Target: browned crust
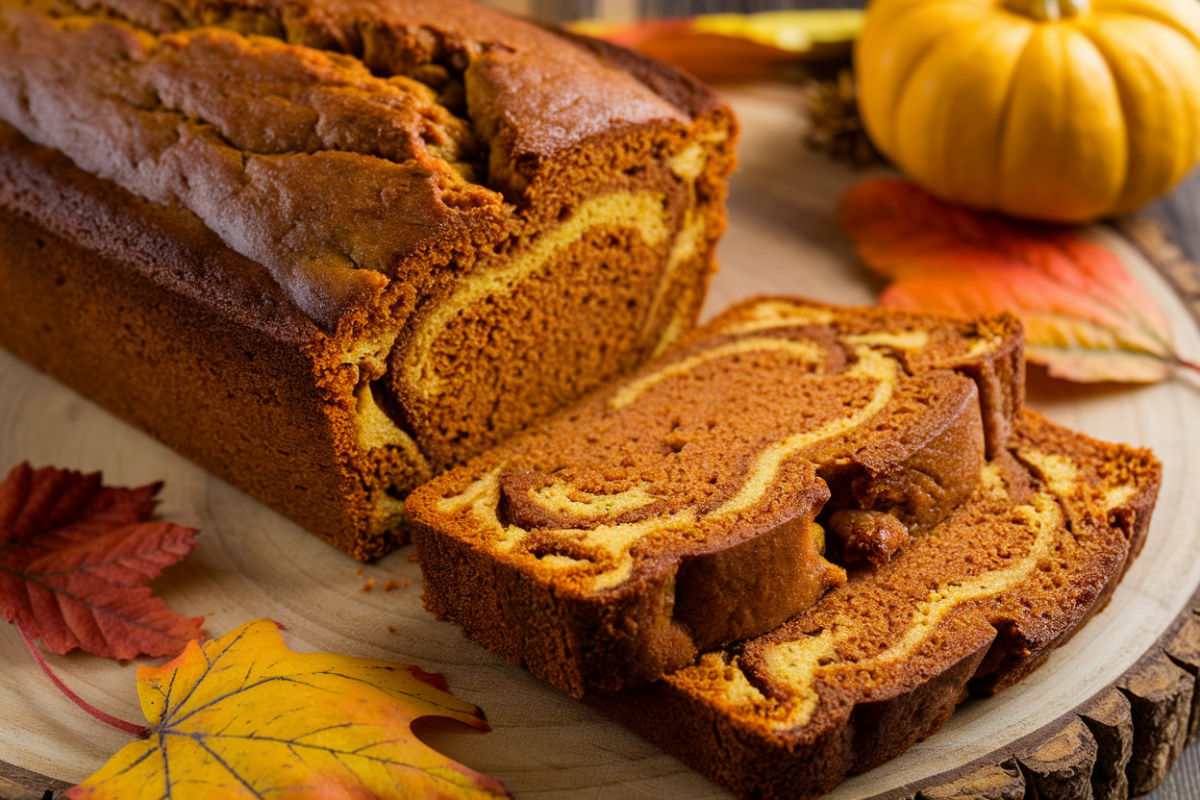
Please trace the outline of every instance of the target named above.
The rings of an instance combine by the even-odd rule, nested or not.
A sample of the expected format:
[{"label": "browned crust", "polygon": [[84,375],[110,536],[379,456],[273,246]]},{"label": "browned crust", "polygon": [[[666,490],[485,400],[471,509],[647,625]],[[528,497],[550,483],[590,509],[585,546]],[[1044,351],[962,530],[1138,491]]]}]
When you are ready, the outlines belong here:
[{"label": "browned crust", "polygon": [[[1093,617],[1107,606],[1115,589],[1143,547],[1162,480],[1162,463],[1147,449],[1103,442],[1046,422],[1021,426],[1012,447],[1029,446],[1097,461],[1098,471],[1115,484],[1136,487],[1135,493],[1109,512],[1102,523],[1120,545],[1090,566],[1095,575],[1072,599],[1070,604],[1061,603],[1057,625],[1048,630],[1036,621],[1023,623],[1015,618],[1002,629],[1003,635],[973,679],[972,692],[992,693],[1014,685],[1043,664],[1053,650],[1065,643]],[[1041,419],[1034,412],[1026,411],[1026,419]]]},{"label": "browned crust", "polygon": [[437,517],[428,504],[437,502],[434,493],[414,495],[412,536],[425,576],[423,601],[428,612],[460,624],[471,639],[572,694],[582,696],[587,691],[612,691],[650,680],[692,662],[699,650],[771,628],[816,600],[827,584],[826,567],[810,524],[829,494],[815,479],[813,466],[796,460],[789,467],[787,477],[756,512],[720,538],[697,547],[682,546],[638,567],[632,579],[597,596],[528,572],[480,543],[445,535],[421,520]]},{"label": "browned crust", "polygon": [[945,519],[975,488],[985,459],[985,436],[976,384],[948,370],[924,375],[911,382],[914,393],[939,400],[922,406],[918,419],[910,421],[904,438],[887,436],[887,428],[894,423],[898,428],[903,422],[892,423],[886,409],[861,436],[850,437],[855,447],[849,454],[825,451],[818,445],[808,456],[821,465],[817,473],[829,484],[832,498],[822,513],[822,521],[840,509],[865,509],[887,513],[915,532]]},{"label": "browned crust", "polygon": [[779,798],[816,798],[837,786],[848,775],[860,773],[896,756],[933,733],[948,720],[958,702],[964,699],[964,685],[981,660],[991,638],[985,637],[930,680],[891,700],[856,705],[844,725],[801,740],[790,735],[772,736],[737,721],[720,708],[658,682],[621,693],[587,696],[586,701],[739,796],[764,800]]},{"label": "browned crust", "polygon": [[[673,615],[689,632],[695,651],[702,651],[776,627],[798,610],[808,608],[819,599],[831,581],[830,570],[814,537],[812,522],[813,511],[829,494],[820,485],[793,498],[782,497],[789,509],[781,523],[777,514],[753,519],[739,525],[732,542],[715,542],[704,551],[690,553],[682,559],[675,581]],[[809,487],[813,482],[806,470],[800,470],[803,477],[787,482],[790,486]],[[668,665],[662,672],[670,672],[674,668]]]},{"label": "browned crust", "polygon": [[77,168],[70,160],[55,151],[31,143],[7,123],[0,121],[0,206],[47,232],[105,259],[124,264],[127,269],[198,308],[226,317],[231,322],[297,348],[315,346],[324,338],[314,324],[298,311],[262,266],[224,247],[217,236],[191,215],[176,207],[151,203]]},{"label": "browned crust", "polygon": [[[566,691],[581,695],[585,685],[606,682],[613,675],[623,682],[628,672],[635,681],[648,681],[661,674],[664,665],[688,663],[696,651],[685,631],[662,613],[664,597],[673,589],[673,569],[642,577],[602,606],[557,592],[555,587],[532,582],[516,568],[458,540],[428,535],[428,529],[418,523],[413,526],[412,539],[417,546],[422,567],[446,578],[424,584],[424,608],[442,619],[468,599],[474,613],[453,616],[467,637],[508,661],[518,664]],[[607,632],[605,644],[597,647],[596,630]],[[466,596],[454,589],[462,586]]]},{"label": "browned crust", "polygon": [[[371,510],[378,495],[398,480],[405,492],[416,482],[399,462],[389,465],[367,461],[354,440],[358,368],[342,363],[339,346],[295,307],[260,265],[229,250],[191,214],[177,207],[155,205],[78,169],[60,154],[32,144],[0,121],[0,199],[9,246],[4,253],[3,296],[8,313],[1,344],[356,557],[364,560],[385,553],[407,534],[398,519],[383,529]],[[145,339],[181,357],[166,358],[115,346],[130,326]],[[706,254],[697,270],[679,276],[694,289],[687,320],[695,313],[711,263]],[[57,284],[45,266],[51,260],[65,265],[62,272],[99,288],[93,292],[71,293],[72,284]],[[613,360],[624,369],[650,351],[634,334]],[[421,288],[395,283],[394,315],[414,307]],[[520,415],[501,426],[483,424],[493,437],[525,420]],[[181,388],[171,402],[159,402],[154,393],[174,384]],[[564,385],[560,403],[586,386]],[[216,385],[226,386],[222,401],[214,395]],[[91,320],[92,332],[74,318]],[[86,351],[88,364],[76,363]],[[472,441],[468,453],[482,446]],[[52,325],[58,336],[43,331]]]},{"label": "browned crust", "polygon": [[559,29],[552,29],[561,37],[594,54],[604,63],[629,73],[657,94],[694,119],[718,115],[729,115],[729,109],[712,88],[685,72],[639,52],[615,45],[603,40]]},{"label": "browned crust", "polygon": [[1005,345],[995,353],[994,357],[956,366],[956,370],[975,381],[979,388],[988,458],[999,456],[1010,437],[1015,421],[1021,419],[1024,408],[1026,373],[1023,330],[1019,321],[1015,316],[1007,314],[1001,317],[999,325],[1010,332],[1004,338]]},{"label": "browned crust", "polygon": [[52,234],[5,210],[0,210],[0,285],[4,286],[5,313],[0,314],[0,345],[157,438],[220,477],[229,480],[343,550],[363,559],[378,555],[391,545],[369,528],[365,491],[334,454],[343,451],[339,439],[353,409],[353,396],[339,404],[319,391],[312,362],[291,344],[163,290],[150,279]]}]

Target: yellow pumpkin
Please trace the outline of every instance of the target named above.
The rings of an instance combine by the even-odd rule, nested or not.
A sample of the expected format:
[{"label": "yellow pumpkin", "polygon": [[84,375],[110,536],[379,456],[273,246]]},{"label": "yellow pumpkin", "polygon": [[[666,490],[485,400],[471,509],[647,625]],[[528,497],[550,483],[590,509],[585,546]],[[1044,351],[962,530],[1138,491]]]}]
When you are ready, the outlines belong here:
[{"label": "yellow pumpkin", "polygon": [[1090,9],[1086,0],[871,0],[855,53],[860,109],[866,129],[880,150],[915,181],[945,199],[1037,220],[1074,223],[1131,210],[1170,189],[1200,158],[1200,4],[1195,0],[1092,0]]}]

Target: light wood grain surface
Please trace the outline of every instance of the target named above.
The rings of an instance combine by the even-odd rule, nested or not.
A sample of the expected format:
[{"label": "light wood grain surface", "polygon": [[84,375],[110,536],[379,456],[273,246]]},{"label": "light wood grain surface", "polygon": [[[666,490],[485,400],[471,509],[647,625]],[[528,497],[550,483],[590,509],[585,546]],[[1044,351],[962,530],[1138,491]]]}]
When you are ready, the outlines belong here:
[{"label": "light wood grain surface", "polygon": [[[267,616],[286,624],[291,646],[408,662],[445,675],[454,693],[483,707],[495,731],[483,736],[437,734],[435,744],[454,757],[501,780],[519,798],[724,798],[724,791],[590,709],[465,641],[455,627],[434,621],[420,609],[420,574],[409,547],[365,568],[19,361],[0,352],[0,466],[22,461],[104,471],[108,482],[131,485],[165,479],[159,511],[164,518],[203,529],[196,551],[157,582],[157,590],[184,614],[205,614],[208,633],[219,636],[247,619]],[[1052,381],[1035,371],[1030,380],[1030,403],[1056,420],[1097,436],[1153,447],[1165,464],[1165,479],[1147,547],[1126,577],[1109,607],[1025,683],[994,698],[966,702],[943,731],[887,765],[847,782],[829,797],[841,799],[912,795],[909,785],[983,759],[978,780],[996,785],[1052,785],[1060,771],[1121,759],[1121,712],[1097,704],[1081,729],[1074,711],[1127,674],[1189,606],[1200,581],[1200,492],[1189,491],[1189,476],[1200,475],[1200,382],[1187,375],[1154,387],[1080,386]],[[858,264],[836,224],[835,200],[848,186],[868,176],[804,151],[798,98],[791,88],[759,86],[729,91],[743,124],[742,167],[732,184],[730,229],[720,249],[723,269],[712,288],[706,316],[737,299],[759,293],[799,294],[837,302],[871,302],[881,285]],[[129,739],[84,715],[50,688],[11,627],[0,626],[0,759],[0,795],[40,797],[38,775],[73,783],[82,780]],[[133,667],[74,654],[49,660],[85,699],[124,718],[139,720]],[[1200,333],[1175,293],[1141,255],[1113,232],[1100,229],[1093,234],[1119,250],[1169,314],[1181,354],[1200,360]],[[1180,679],[1168,658],[1163,668],[1168,694]],[[1185,697],[1176,691],[1171,702],[1192,703],[1190,683]],[[386,593],[379,588],[390,577],[401,587]],[[991,754],[1021,750],[1010,762]],[[361,591],[368,578],[377,579],[373,592]],[[1018,744],[1041,735],[1033,749]]]}]

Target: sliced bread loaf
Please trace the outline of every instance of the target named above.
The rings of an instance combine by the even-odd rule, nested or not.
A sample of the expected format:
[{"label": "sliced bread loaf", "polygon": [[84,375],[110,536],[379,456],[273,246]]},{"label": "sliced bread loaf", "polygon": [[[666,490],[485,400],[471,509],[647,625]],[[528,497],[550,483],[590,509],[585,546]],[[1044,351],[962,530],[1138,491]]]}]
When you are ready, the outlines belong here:
[{"label": "sliced bread loaf", "polygon": [[845,541],[844,550],[883,564],[908,537],[937,525],[976,489],[986,457],[1001,452],[1023,401],[1023,354],[1019,324],[1011,317],[965,321],[929,315],[765,297],[735,306],[648,366],[418,490],[408,501],[429,611],[457,623],[478,643],[573,694],[624,689],[693,663],[698,652],[766,632],[810,606],[846,573],[823,559],[824,534],[814,522],[819,512]]},{"label": "sliced bread loaf", "polygon": [[1105,604],[1144,540],[1159,487],[1161,466],[1149,451],[1100,442],[1053,425],[1033,412],[1026,412],[1005,451],[982,468],[979,487],[946,520],[918,536],[885,565],[851,568],[847,582],[829,591],[816,605],[765,636],[703,655],[697,663],[655,683],[626,692],[591,698],[604,710],[741,797],[802,799],[820,796],[848,777],[887,761],[937,730],[970,692],[990,693],[1014,683],[1037,667]]}]

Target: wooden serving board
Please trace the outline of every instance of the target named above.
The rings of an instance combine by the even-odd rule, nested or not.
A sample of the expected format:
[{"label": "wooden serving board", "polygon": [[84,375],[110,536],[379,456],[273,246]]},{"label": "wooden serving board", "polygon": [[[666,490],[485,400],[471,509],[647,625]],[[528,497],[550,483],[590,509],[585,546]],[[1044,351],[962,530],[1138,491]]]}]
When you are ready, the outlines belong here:
[{"label": "wooden serving board", "polygon": [[[108,484],[135,485],[164,480],[160,516],[202,530],[196,551],[156,582],[156,590],[185,615],[206,615],[205,630],[215,637],[250,619],[267,616],[286,625],[290,646],[407,663],[445,675],[454,693],[483,707],[494,732],[486,735],[429,734],[445,753],[502,781],[517,799],[570,800],[574,798],[725,798],[726,792],[584,705],[471,644],[450,624],[437,622],[420,608],[420,570],[409,546],[371,565],[361,565],[6,353],[0,352],[0,470],[21,461],[103,471]],[[1188,374],[1152,387],[1082,386],[1052,381],[1035,369],[1030,380],[1030,404],[1062,423],[1099,437],[1153,447],[1164,463],[1165,477],[1148,542],[1107,609],[1024,683],[994,698],[966,702],[941,732],[873,772],[847,781],[829,797],[839,800],[885,797],[1011,797],[1028,783],[1043,797],[1071,797],[1093,778],[1099,788],[1118,786],[1124,773],[1144,792],[1167,767],[1186,735],[1200,639],[1189,616],[1200,581],[1200,491],[1189,491],[1189,481],[1200,475],[1200,381]],[[857,261],[836,223],[836,200],[846,188],[871,174],[835,164],[803,148],[801,105],[794,88],[758,86],[730,92],[742,122],[741,168],[732,184],[729,231],[720,249],[723,269],[712,287],[706,317],[735,300],[761,293],[797,294],[834,302],[871,303],[881,286]],[[43,789],[82,781],[130,739],[83,714],[49,685],[11,626],[0,625],[0,790],[0,796],[41,797]],[[79,654],[47,657],[61,676],[89,702],[123,718],[139,721],[134,667]],[[1180,355],[1200,361],[1200,333],[1179,293],[1126,238],[1108,227],[1091,232],[1119,251],[1170,317]],[[382,591],[389,578],[400,588]]]}]

